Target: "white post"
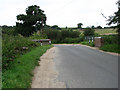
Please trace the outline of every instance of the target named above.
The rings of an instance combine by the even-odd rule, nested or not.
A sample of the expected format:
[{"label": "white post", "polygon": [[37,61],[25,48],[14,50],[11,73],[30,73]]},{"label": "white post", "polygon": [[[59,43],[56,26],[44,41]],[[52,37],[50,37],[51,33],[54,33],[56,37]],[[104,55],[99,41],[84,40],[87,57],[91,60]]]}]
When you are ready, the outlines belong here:
[{"label": "white post", "polygon": [[41,41],[41,45],[42,47],[42,43]]},{"label": "white post", "polygon": [[90,37],[89,39],[89,45],[90,43]]},{"label": "white post", "polygon": [[49,44],[51,44],[51,41],[49,41]]},{"label": "white post", "polygon": [[92,43],[93,41],[93,36],[92,38]]}]

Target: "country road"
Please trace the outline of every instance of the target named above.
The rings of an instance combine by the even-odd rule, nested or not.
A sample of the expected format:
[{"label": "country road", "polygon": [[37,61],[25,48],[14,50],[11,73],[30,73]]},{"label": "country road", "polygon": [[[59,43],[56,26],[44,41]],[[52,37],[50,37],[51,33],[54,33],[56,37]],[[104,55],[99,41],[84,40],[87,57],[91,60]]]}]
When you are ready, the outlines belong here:
[{"label": "country road", "polygon": [[55,66],[55,67],[58,73],[59,73],[58,78],[58,79],[60,82],[64,82],[67,88],[117,88],[118,86],[118,56],[112,55],[96,50],[86,47],[78,45],[53,45],[57,48],[57,52],[55,52],[55,56],[53,62],[54,60]]}]

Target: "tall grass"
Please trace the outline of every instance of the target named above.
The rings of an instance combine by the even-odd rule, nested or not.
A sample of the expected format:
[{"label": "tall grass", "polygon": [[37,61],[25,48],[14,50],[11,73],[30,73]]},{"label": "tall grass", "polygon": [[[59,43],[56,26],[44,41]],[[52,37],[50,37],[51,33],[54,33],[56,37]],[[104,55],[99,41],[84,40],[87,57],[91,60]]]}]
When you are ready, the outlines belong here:
[{"label": "tall grass", "polygon": [[102,36],[104,39],[104,45],[101,47],[99,48],[102,50],[111,52],[120,53],[119,47],[120,49],[119,43],[119,39],[118,35],[104,35]]},{"label": "tall grass", "polygon": [[120,46],[117,44],[106,44],[101,47],[99,48],[102,50],[110,52],[120,53],[120,49],[119,51]]},{"label": "tall grass", "polygon": [[11,69],[7,70],[8,71],[3,72],[2,83],[3,86],[1,87],[6,88],[30,88],[30,86],[32,79],[33,74],[32,72],[36,65],[38,65],[39,58],[42,54],[46,52],[46,50],[50,48],[51,47],[53,46],[51,45],[52,46],[48,45],[46,46],[40,46],[27,53],[16,59],[15,60],[14,65],[13,63]]},{"label": "tall grass", "polygon": [[[12,36],[5,34],[4,36],[3,34],[2,47],[2,61],[3,71],[6,69],[10,68],[12,65],[12,63],[16,60],[14,59],[20,56],[18,55],[21,55],[25,53],[26,52],[30,51],[31,49],[32,48],[33,48],[39,45],[39,44],[32,41],[31,39],[18,36]],[[25,50],[22,48],[24,47],[28,48]]]}]

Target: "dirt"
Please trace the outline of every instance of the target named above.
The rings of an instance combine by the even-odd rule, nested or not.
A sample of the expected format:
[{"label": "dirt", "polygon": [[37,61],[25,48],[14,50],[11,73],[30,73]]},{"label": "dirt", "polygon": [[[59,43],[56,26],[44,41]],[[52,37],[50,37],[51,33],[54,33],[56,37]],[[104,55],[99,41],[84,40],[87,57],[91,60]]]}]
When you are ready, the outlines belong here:
[{"label": "dirt", "polygon": [[31,88],[66,88],[65,84],[64,83],[59,81],[58,79],[57,81],[57,78],[59,74],[56,70],[55,67],[55,65],[53,61],[55,55],[56,49],[56,47],[54,47],[48,50],[47,51],[44,55],[40,57],[39,66],[36,67],[33,72],[34,74],[34,78],[33,76],[32,81]]}]

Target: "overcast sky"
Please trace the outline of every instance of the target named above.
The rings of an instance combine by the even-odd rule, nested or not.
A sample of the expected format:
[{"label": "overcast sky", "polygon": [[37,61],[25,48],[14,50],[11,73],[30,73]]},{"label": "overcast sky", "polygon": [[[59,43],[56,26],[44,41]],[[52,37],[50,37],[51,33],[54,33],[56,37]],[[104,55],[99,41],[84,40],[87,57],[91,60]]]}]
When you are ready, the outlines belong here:
[{"label": "overcast sky", "polygon": [[44,10],[47,17],[47,24],[52,26],[53,25],[57,25],[61,27],[67,27],[65,26],[72,27],[77,27],[78,22],[79,23],[83,23],[83,27],[95,25],[94,26],[102,25],[100,26],[106,26],[106,19],[100,14],[103,13],[104,13],[105,16],[108,16],[113,15],[114,12],[117,11],[117,6],[116,4],[117,0],[0,0],[0,25],[15,25],[17,20],[16,21],[16,16],[19,14],[25,14],[25,10],[28,6],[32,5],[36,5],[40,6],[41,9]]}]

